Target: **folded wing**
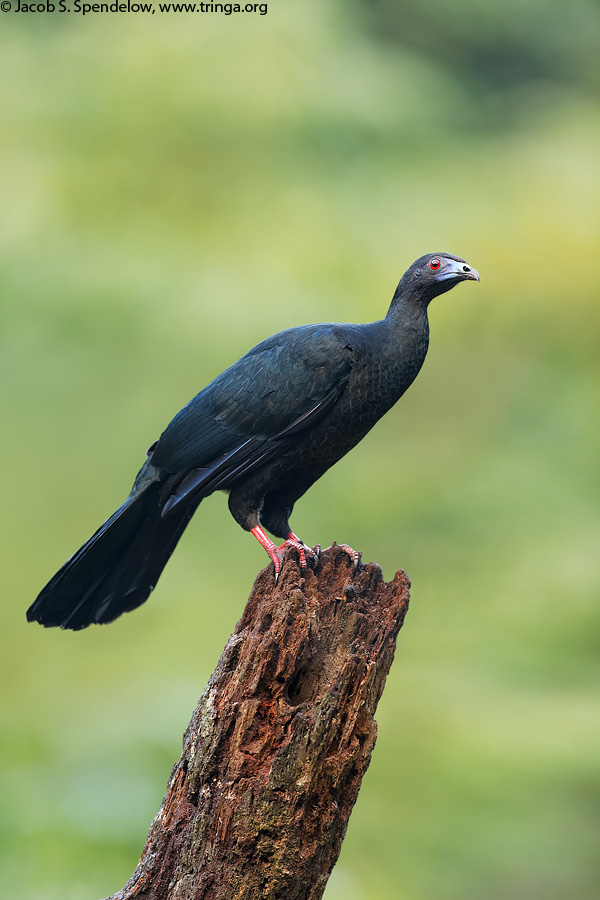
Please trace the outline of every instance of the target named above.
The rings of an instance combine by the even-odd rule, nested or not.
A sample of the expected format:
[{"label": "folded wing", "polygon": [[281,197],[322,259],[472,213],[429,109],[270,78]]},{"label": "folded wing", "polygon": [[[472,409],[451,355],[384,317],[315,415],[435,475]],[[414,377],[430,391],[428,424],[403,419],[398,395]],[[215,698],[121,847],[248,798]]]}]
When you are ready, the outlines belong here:
[{"label": "folded wing", "polygon": [[217,490],[229,488],[239,477],[245,477],[289,449],[303,433],[315,426],[334,407],[344,390],[352,368],[352,350],[339,336],[339,326],[321,325],[295,329],[274,336],[256,347],[211,383],[178,414],[162,435],[151,455],[151,463],[172,474],[163,482],[161,498],[163,517]]}]

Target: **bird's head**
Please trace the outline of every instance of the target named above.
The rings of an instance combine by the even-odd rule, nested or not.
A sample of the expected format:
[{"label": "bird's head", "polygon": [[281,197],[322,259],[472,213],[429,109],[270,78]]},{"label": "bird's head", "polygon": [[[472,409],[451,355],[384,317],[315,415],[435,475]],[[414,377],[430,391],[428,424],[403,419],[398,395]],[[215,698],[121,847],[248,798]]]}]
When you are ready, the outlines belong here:
[{"label": "bird's head", "polygon": [[398,286],[395,296],[405,296],[409,294],[428,304],[435,297],[449,290],[461,281],[470,280],[479,281],[480,277],[477,271],[467,264],[465,260],[447,253],[432,253],[421,257],[412,264],[403,276]]}]

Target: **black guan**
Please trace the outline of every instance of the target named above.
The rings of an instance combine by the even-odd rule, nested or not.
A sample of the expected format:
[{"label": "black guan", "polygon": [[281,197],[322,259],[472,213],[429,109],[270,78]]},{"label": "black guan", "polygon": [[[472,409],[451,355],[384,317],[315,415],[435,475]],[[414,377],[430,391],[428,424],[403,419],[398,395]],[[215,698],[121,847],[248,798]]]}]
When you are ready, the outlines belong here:
[{"label": "black guan", "polygon": [[[428,303],[464,280],[479,280],[479,274],[461,258],[439,252],[420,257],[401,278],[385,319],[366,324],[326,323],[289,328],[264,340],[212,381],[179,412],[147,452],[147,457],[125,502],[67,562],[47,584],[27,612],[27,620],[77,631],[93,623],[106,623],[145,602],[200,501],[218,489],[228,491],[230,513],[241,526],[255,535],[273,560],[277,577],[286,548],[296,546],[303,566],[307,549],[290,529],[289,520],[294,504],[325,471],[356,445],[405,392],[420,371],[429,346]],[[263,528],[285,541],[278,548]]]}]

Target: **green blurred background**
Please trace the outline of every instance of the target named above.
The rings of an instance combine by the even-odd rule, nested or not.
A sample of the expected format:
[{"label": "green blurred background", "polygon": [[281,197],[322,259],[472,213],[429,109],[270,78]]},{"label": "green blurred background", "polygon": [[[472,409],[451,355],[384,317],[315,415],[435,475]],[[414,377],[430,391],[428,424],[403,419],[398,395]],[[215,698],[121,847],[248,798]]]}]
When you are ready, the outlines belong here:
[{"label": "green blurred background", "polygon": [[482,273],[481,285],[463,285],[431,305],[431,352],[419,379],[399,406],[298,505],[293,528],[309,542],[347,541],[381,564],[388,579],[402,566],[413,580],[412,603],[378,715],[379,739],[325,900],[593,899],[599,896],[598,551],[600,540],[598,453],[600,146],[600,9],[592,0],[509,0],[500,6],[465,0],[294,3],[270,0],[268,15],[116,15],[2,14],[0,21],[1,358],[2,380],[2,592],[1,893],[20,900],[95,900],[119,889],[134,869],[196,700],[241,612],[265,552],[232,521],[221,495],[204,502],[148,604],[110,626],[73,634],[26,625],[24,611],[46,580],[124,498],[147,448],[175,412],[210,379],[264,336],[289,325],[326,320],[368,321],[383,316],[399,275],[421,253],[444,250],[463,256]]}]

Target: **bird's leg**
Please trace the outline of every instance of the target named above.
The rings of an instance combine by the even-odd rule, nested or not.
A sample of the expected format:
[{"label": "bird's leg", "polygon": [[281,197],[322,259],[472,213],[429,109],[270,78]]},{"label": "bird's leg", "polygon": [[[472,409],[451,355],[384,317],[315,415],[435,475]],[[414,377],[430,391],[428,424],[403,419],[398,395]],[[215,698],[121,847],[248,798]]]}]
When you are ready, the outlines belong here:
[{"label": "bird's leg", "polygon": [[273,542],[259,525],[258,525],[251,529],[251,532],[264,548],[273,562],[275,569],[275,582],[277,583],[281,567],[283,555],[280,555],[278,546]]}]

